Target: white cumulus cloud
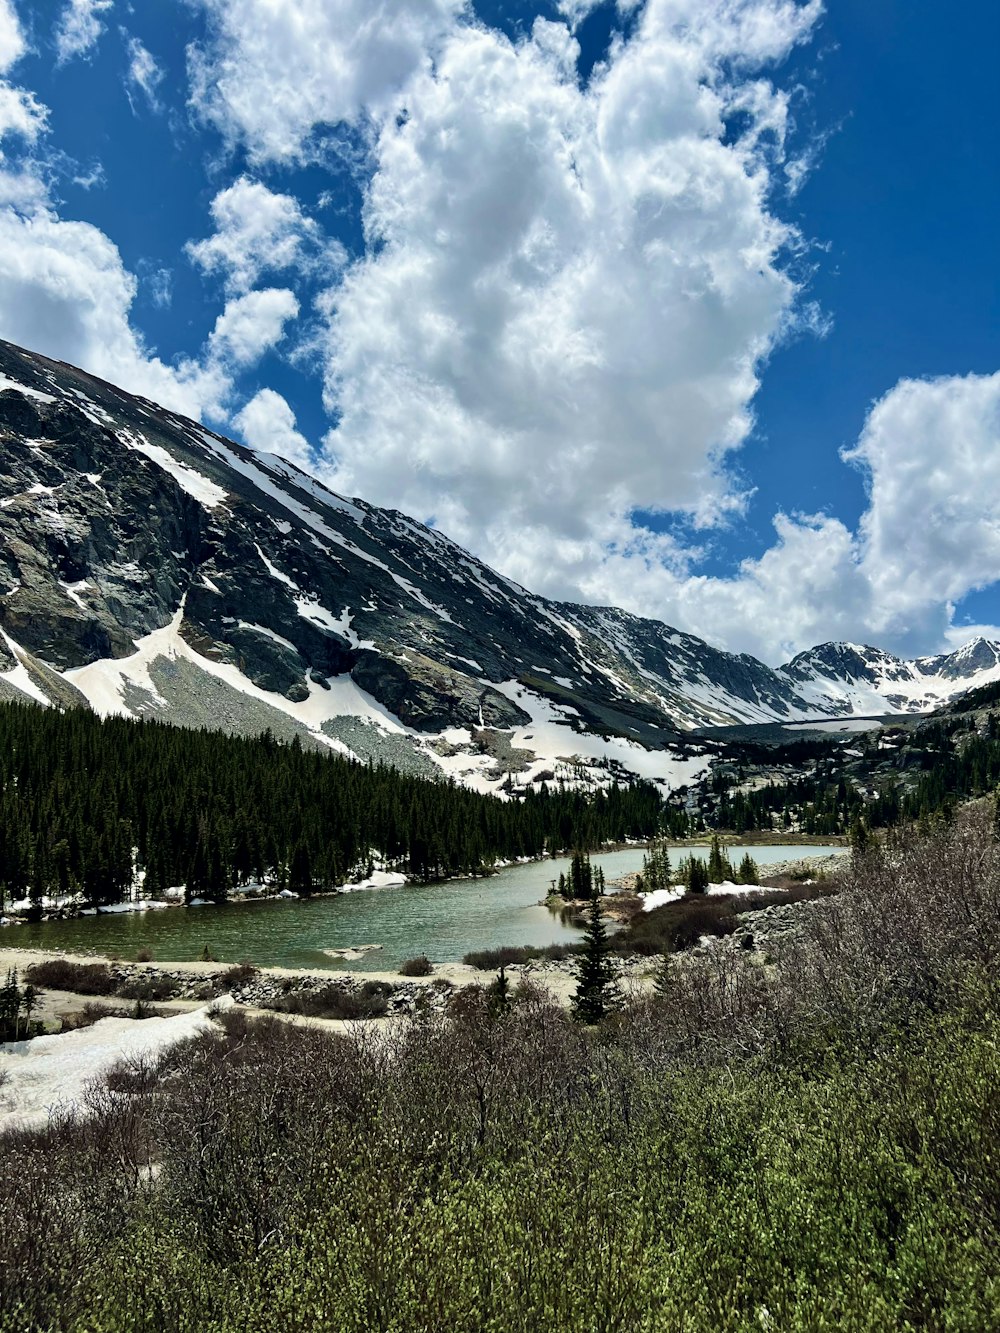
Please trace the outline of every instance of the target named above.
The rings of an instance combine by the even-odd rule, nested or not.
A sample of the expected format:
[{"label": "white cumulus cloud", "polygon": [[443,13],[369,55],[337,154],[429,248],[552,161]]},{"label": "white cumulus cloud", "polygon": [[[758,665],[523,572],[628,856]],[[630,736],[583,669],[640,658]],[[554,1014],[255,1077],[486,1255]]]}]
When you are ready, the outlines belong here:
[{"label": "white cumulus cloud", "polygon": [[870,412],[857,446],[844,457],[865,467],[869,477],[870,502],[859,532],[862,565],[872,583],[878,625],[897,638],[921,633],[924,619],[938,607],[995,582],[1000,572],[1000,372],[992,375],[971,375],[900,381]]},{"label": "white cumulus cloud", "polygon": [[6,73],[24,53],[25,44],[17,13],[11,0],[0,0],[0,74]]},{"label": "white cumulus cloud", "polygon": [[672,569],[635,551],[617,554],[592,548],[593,565],[578,574],[588,600],[613,602],[628,580],[632,608],[679,625],[722,646],[749,651],[775,664],[819,641],[837,638],[876,644],[909,655],[952,649],[979,632],[997,638],[997,628],[954,623],[954,605],[966,595],[996,583],[1000,564],[1000,377],[1000,373],[901,381],[871,408],[856,446],[843,456],[866,472],[869,500],[856,532],[831,515],[777,515],[775,542],[759,559],[745,561],[733,578],[704,577],[678,563]]},{"label": "white cumulus cloud", "polygon": [[189,242],[186,253],[204,273],[221,275],[230,291],[237,293],[249,291],[263,273],[295,269],[337,268],[344,260],[342,248],[326,240],[315,220],[306,216],[297,200],[290,195],[273,191],[259,181],[243,176],[216,195],[210,208],[214,229],[213,234],[202,240]]},{"label": "white cumulus cloud", "polygon": [[233,419],[233,424],[249,447],[255,450],[279,455],[307,470],[311,470],[312,457],[308,441],[296,428],[296,418],[291,408],[283,396],[268,387],[258,392]]},{"label": "white cumulus cloud", "polygon": [[[130,390],[188,414],[223,418],[232,388],[231,367],[216,349],[208,349],[201,359],[185,357],[170,365],[151,352],[131,324],[130,317],[137,284],[111,239],[90,223],[61,217],[41,168],[30,158],[10,167],[2,151],[11,135],[33,144],[46,129],[47,111],[30,92],[15,88],[5,79],[0,79],[0,268],[0,337],[80,366]],[[26,49],[10,0],[0,0],[0,68],[5,74]],[[74,12],[82,21],[85,6],[77,6]]]},{"label": "white cumulus cloud", "polygon": [[[575,76],[577,45],[564,25],[537,21],[530,39],[516,44],[475,25],[456,28],[431,69],[414,76],[405,91],[406,115],[382,123],[364,214],[370,249],[330,298],[328,401],[340,420],[328,439],[334,484],[436,521],[510,573],[566,594],[577,588],[581,552],[626,539],[633,509],[712,513],[738,505],[721,463],[747,436],[762,362],[795,315],[797,288],[782,259],[797,238],[770,210],[772,165],[779,161],[787,98],[760,74],[808,34],[818,9],[758,0],[721,4],[650,0],[634,35],[585,90]],[[726,134],[727,115],[742,110],[747,132],[736,141]]]},{"label": "white cumulus cloud", "polygon": [[285,324],[299,314],[299,303],[291,290],[270,288],[251,292],[228,301],[210,336],[209,347],[213,356],[235,367],[246,368],[256,363],[265,352],[276,345],[283,337]]},{"label": "white cumulus cloud", "polygon": [[210,38],[207,46],[189,48],[193,106],[233,141],[244,140],[255,159],[289,159],[305,155],[315,126],[332,125],[384,110],[413,75],[427,67],[438,45],[467,5],[464,0],[286,0],[197,0],[209,18]]},{"label": "white cumulus cloud", "polygon": [[125,269],[116,246],[97,228],[87,223],[61,219],[46,200],[36,200],[28,210],[8,206],[0,208],[0,337],[81,366],[124,387],[182,412],[219,416],[229,385],[220,367],[187,360],[171,367],[149,354],[129,323],[129,312],[136,293],[136,279]]},{"label": "white cumulus cloud", "polygon": [[5,159],[1,142],[6,136],[15,135],[27,142],[33,142],[44,128],[46,121],[46,110],[31,93],[13,86],[4,77],[25,52],[26,46],[17,13],[11,0],[0,0],[0,172],[5,172]]}]

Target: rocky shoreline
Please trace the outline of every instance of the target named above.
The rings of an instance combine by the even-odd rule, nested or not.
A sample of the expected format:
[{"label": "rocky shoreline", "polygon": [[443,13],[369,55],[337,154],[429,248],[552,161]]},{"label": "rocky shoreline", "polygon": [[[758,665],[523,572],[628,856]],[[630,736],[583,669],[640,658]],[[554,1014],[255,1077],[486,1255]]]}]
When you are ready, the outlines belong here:
[{"label": "rocky shoreline", "polygon": [[[419,1012],[444,1010],[453,994],[468,986],[489,986],[497,973],[457,963],[440,963],[429,976],[413,978],[394,972],[324,972],[279,968],[256,968],[197,962],[132,963],[89,955],[73,955],[24,949],[0,949],[0,975],[16,970],[25,981],[36,964],[64,964],[65,982],[38,982],[40,990],[57,995],[64,1010],[69,1000],[103,1005],[122,1004],[197,1006],[228,996],[239,1007],[313,1019],[362,1020],[411,1016]],[[558,1002],[568,1002],[576,988],[576,961],[535,959],[506,966],[506,976],[513,987],[523,980],[548,991]],[[623,989],[639,987],[657,960],[638,957],[612,960]],[[72,981],[77,969],[100,969],[104,977],[100,994],[76,989]]]},{"label": "rocky shoreline", "polygon": [[[228,996],[243,1008],[308,1018],[350,1021],[411,1016],[421,1011],[442,1011],[456,991],[471,985],[489,986],[496,974],[461,963],[436,963],[428,976],[412,977],[393,971],[329,971],[202,962],[131,962],[97,956],[11,947],[0,948],[0,974],[16,969],[22,976],[37,963],[68,963],[66,985],[41,982],[41,987],[73,999],[158,1005],[194,1006]],[[691,959],[718,949],[769,952],[770,946],[795,933],[814,900],[774,905],[739,915],[740,924],[733,934],[705,940],[685,953]],[[561,960],[541,958],[508,965],[505,972],[512,986],[523,980],[543,988],[561,1003],[568,1003],[576,990],[577,959],[571,957]],[[660,956],[635,956],[612,959],[622,992],[646,990],[661,962]],[[768,867],[767,881],[823,876],[843,860],[833,852],[827,856],[790,859]],[[73,969],[96,967],[106,973],[105,989],[99,993],[79,991],[72,985]],[[629,891],[635,876],[624,876],[614,886],[623,910],[618,919],[626,921],[642,901]],[[329,951],[356,960],[362,950]]]}]

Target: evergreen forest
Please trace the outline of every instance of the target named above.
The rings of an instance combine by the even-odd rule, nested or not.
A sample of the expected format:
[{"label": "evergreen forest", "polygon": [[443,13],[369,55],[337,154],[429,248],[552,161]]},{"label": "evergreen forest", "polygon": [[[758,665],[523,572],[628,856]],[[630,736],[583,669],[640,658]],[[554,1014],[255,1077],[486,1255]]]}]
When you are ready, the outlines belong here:
[{"label": "evergreen forest", "polygon": [[719,767],[707,784],[702,819],[711,826],[736,832],[794,829],[808,836],[847,835],[862,821],[870,828],[885,828],[920,820],[923,828],[934,815],[950,812],[956,803],[991,793],[1000,781],[1000,722],[993,712],[980,727],[972,715],[962,713],[939,717],[907,732],[901,729],[880,733],[892,748],[883,749],[865,738],[858,742],[862,758],[851,761],[836,742],[792,747],[754,753],[752,759],[786,760],[803,765],[801,774],[785,782],[772,781],[747,791],[740,784],[740,769],[750,757],[745,746],[735,748],[741,764]]},{"label": "evergreen forest", "polygon": [[58,712],[30,705],[4,704],[0,706],[0,905],[27,898],[31,903],[79,892],[97,906],[127,899],[143,873],[143,893],[153,897],[172,886],[186,885],[187,897],[221,900],[231,888],[254,880],[307,895],[365,876],[375,863],[427,881],[454,875],[487,873],[496,862],[656,834],[665,811],[657,788],[643,781],[588,794],[542,783],[511,800],[405,775],[387,766],[359,764],[342,757],[278,743],[269,733],[253,739],[182,729],[151,720],[101,719],[85,711]]}]

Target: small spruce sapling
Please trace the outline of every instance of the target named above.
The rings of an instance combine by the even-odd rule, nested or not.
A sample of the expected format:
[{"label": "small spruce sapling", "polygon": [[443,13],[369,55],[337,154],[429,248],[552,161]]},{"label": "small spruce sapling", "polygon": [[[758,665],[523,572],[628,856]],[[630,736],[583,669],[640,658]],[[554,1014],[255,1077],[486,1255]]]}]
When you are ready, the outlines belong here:
[{"label": "small spruce sapling", "polygon": [[684,879],[688,892],[692,894],[703,894],[707,892],[710,883],[709,870],[708,866],[703,859],[696,857],[692,854],[688,859],[684,867]]},{"label": "small spruce sapling", "polygon": [[502,964],[495,980],[489,990],[489,1001],[492,1012],[499,1016],[507,1015],[511,1007],[510,984],[506,977],[505,968]]},{"label": "small spruce sapling", "polygon": [[573,1014],[581,1023],[596,1024],[603,1020],[614,1005],[613,984],[613,972],[609,957],[609,943],[598,894],[593,893],[590,900],[582,954],[579,963],[577,988],[573,1002]]},{"label": "small spruce sapling", "polygon": [[757,865],[749,853],[745,853],[743,858],[740,864],[738,874],[738,882],[749,885],[755,885],[759,884],[759,870]]}]

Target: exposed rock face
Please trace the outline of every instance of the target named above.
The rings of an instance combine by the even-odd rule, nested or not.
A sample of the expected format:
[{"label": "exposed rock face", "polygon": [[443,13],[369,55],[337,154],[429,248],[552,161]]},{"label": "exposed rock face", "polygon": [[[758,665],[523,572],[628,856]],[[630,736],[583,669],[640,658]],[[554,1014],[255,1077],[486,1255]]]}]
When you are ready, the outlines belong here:
[{"label": "exposed rock face", "polygon": [[1000,678],[1000,645],[978,637],[951,654],[905,661],[875,647],[842,642],[827,642],[800,654],[780,670],[805,698],[820,707],[839,702],[855,713],[920,712],[932,710],[965,690]]},{"label": "exposed rock face", "polygon": [[483,726],[512,727],[529,723],[530,716],[495,689],[417,653],[407,653],[405,661],[369,650],[361,651],[351,673],[352,679],[363,689],[381,701],[405,723],[419,730],[440,731],[452,726],[473,727]]},{"label": "exposed rock face", "polygon": [[457,729],[512,731],[513,748],[549,745],[547,764],[583,746],[591,762],[602,762],[595,738],[614,738],[626,769],[637,749],[668,752],[693,727],[848,713],[888,684],[932,677],[953,691],[1000,660],[994,644],[935,662],[905,663],[848,645],[825,645],[777,672],[748,656],[728,655],[689,635],[615,609],[559,604],[535,596],[482,564],[448,538],[398,513],[337,496],[284,460],[251,451],[71,367],[0,344],[0,695],[154,715],[189,724],[307,735],[315,742],[346,746],[339,736],[365,737],[386,724],[403,743]]}]

